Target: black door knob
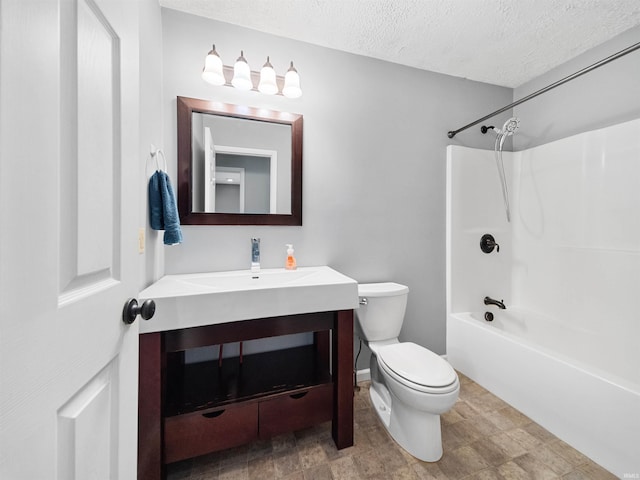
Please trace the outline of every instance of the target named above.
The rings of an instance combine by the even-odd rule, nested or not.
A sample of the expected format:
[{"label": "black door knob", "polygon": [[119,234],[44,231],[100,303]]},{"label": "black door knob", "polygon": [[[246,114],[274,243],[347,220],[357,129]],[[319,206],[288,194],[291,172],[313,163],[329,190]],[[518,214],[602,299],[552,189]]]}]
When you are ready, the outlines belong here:
[{"label": "black door knob", "polygon": [[132,297],[125,302],[122,318],[123,322],[128,325],[133,323],[138,315],[139,315],[145,320],[152,318],[155,312],[155,302],[151,299],[145,300],[139,307],[137,300]]}]

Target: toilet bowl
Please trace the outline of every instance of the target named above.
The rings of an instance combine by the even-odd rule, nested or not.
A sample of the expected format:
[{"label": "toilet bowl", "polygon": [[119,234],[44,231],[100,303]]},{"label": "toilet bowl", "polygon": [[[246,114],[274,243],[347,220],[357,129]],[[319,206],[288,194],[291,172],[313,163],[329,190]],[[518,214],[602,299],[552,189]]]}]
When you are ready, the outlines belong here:
[{"label": "toilet bowl", "polygon": [[368,346],[372,353],[370,363],[371,382],[370,395],[373,406],[384,426],[399,445],[418,459],[430,462],[438,461],[442,455],[440,415],[451,409],[458,398],[460,386],[456,372],[442,357],[421,346],[411,342],[399,342],[398,337],[404,318],[409,288],[396,283],[359,284],[360,307],[356,312],[356,333]]}]

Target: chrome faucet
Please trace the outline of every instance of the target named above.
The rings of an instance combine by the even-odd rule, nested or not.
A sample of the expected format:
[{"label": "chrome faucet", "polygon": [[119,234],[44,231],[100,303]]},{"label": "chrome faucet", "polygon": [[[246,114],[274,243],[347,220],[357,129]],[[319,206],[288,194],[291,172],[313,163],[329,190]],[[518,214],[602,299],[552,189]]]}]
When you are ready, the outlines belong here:
[{"label": "chrome faucet", "polygon": [[485,296],[484,300],[484,304],[487,305],[494,305],[501,309],[506,309],[506,307],[504,303],[503,304],[504,300],[499,301],[491,298],[492,297]]},{"label": "chrome faucet", "polygon": [[251,272],[256,273],[260,271],[260,238],[251,238]]}]

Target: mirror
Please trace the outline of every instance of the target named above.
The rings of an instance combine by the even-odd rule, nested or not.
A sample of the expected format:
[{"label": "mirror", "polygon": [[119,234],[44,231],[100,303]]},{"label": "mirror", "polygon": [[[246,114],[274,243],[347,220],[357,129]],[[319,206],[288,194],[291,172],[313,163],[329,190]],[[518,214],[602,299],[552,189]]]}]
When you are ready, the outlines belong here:
[{"label": "mirror", "polygon": [[182,97],[177,97],[178,139],[178,206],[181,222],[185,225],[302,225],[302,115]]}]

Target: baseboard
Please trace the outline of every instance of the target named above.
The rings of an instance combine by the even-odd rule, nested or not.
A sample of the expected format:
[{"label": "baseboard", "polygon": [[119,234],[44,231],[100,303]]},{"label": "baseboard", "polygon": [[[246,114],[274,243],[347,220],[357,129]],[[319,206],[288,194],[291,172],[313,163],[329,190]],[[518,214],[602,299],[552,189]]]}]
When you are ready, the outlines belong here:
[{"label": "baseboard", "polygon": [[370,369],[366,368],[368,369],[357,370],[356,373],[356,380],[358,383],[362,381],[366,381],[370,380]]}]

